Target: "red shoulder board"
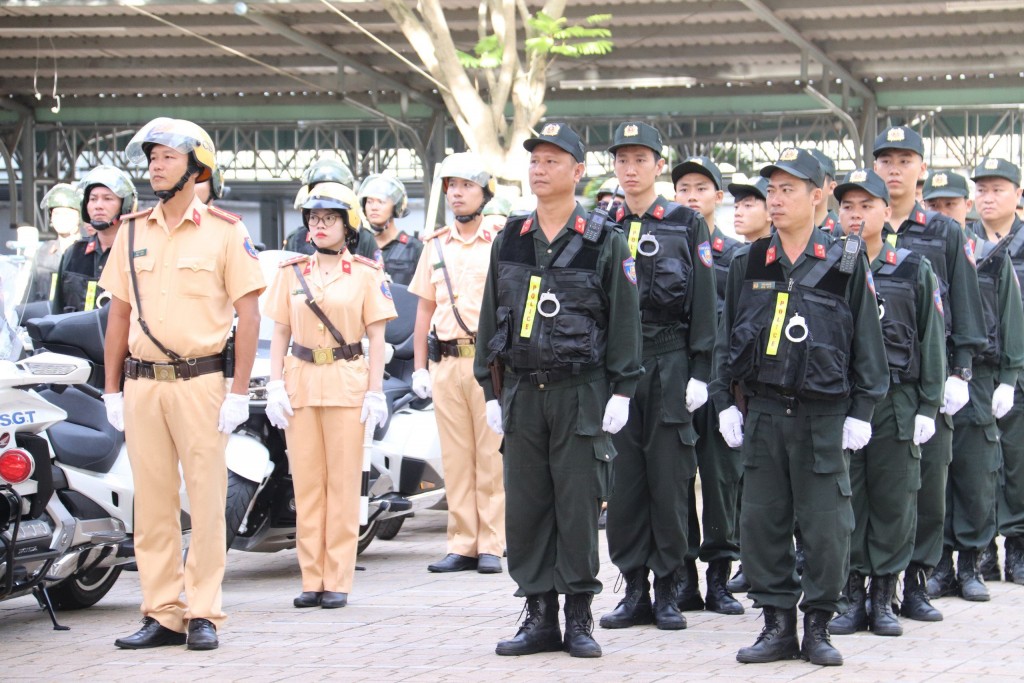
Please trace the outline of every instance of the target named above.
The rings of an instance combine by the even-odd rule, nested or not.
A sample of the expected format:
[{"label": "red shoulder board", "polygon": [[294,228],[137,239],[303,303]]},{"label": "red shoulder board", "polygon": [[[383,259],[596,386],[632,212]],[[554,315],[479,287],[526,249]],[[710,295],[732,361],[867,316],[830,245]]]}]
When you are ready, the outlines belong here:
[{"label": "red shoulder board", "polygon": [[153,208],[148,208],[134,213],[123,215],[119,219],[121,223],[131,220],[147,216],[153,211]]},{"label": "red shoulder board", "polygon": [[816,258],[820,259],[824,259],[826,255],[826,250],[824,245],[817,242],[814,246],[814,254]]},{"label": "red shoulder board", "polygon": [[767,249],[766,256],[765,265],[769,265],[775,261],[777,257],[777,250],[775,246],[772,246]]},{"label": "red shoulder board", "polygon": [[712,247],[716,252],[722,252],[724,248],[724,240],[720,237],[716,237],[713,242]]},{"label": "red shoulder board", "polygon": [[351,262],[344,260],[342,262],[342,269],[345,274],[351,274]]},{"label": "red shoulder board", "polygon": [[353,260],[368,266],[374,269],[379,269],[380,267],[379,263],[375,260],[364,257],[360,255],[353,255]]},{"label": "red shoulder board", "polygon": [[231,224],[234,224],[242,220],[242,217],[236,214],[227,211],[213,205],[209,205],[207,208],[208,212],[219,218]]},{"label": "red shoulder board", "polygon": [[889,250],[886,255],[886,261],[890,264],[895,265],[897,261],[897,255],[895,251]]},{"label": "red shoulder board", "polygon": [[616,214],[616,221],[622,221],[625,215],[624,210],[624,208],[620,206],[617,211]]},{"label": "red shoulder board", "polygon": [[530,229],[532,225],[532,217],[526,220],[521,228],[520,235],[526,234]]},{"label": "red shoulder board", "polygon": [[308,261],[309,257],[308,255],[301,255],[283,261],[279,263],[279,268],[283,268],[288,267],[292,265]]},{"label": "red shoulder board", "polygon": [[490,242],[492,242],[492,237],[491,233],[487,230],[483,230],[482,235],[485,241]]},{"label": "red shoulder board", "polygon": [[400,233],[398,237],[398,241],[402,244],[406,244],[409,240],[408,235],[403,232],[404,233]]},{"label": "red shoulder board", "polygon": [[657,219],[663,219],[665,212],[664,206],[658,204],[652,212],[652,215]]},{"label": "red shoulder board", "polygon": [[193,209],[192,219],[193,221],[198,227],[201,223],[201,216],[197,209]]},{"label": "red shoulder board", "polygon": [[925,224],[926,218],[926,214],[922,211],[917,211],[914,218],[915,222],[921,224]]},{"label": "red shoulder board", "polygon": [[583,234],[586,226],[586,220],[581,216],[577,216],[573,228],[578,234]]},{"label": "red shoulder board", "polygon": [[84,252],[85,256],[94,252],[96,248],[96,244],[95,240],[90,240],[87,244]]},{"label": "red shoulder board", "polygon": [[835,222],[833,218],[832,217],[828,217],[825,224],[827,228],[828,228],[830,232],[835,226]]}]

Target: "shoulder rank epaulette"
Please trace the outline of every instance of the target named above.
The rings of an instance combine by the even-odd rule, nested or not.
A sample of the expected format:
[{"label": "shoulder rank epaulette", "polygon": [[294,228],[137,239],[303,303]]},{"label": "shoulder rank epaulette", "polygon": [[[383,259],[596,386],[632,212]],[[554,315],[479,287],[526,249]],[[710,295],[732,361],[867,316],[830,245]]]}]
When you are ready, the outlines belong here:
[{"label": "shoulder rank epaulette", "polygon": [[380,264],[376,261],[354,253],[353,258],[354,261],[375,269],[380,269]]},{"label": "shoulder rank epaulette", "polygon": [[279,268],[283,268],[288,267],[295,264],[302,263],[309,260],[309,255],[300,255],[285,260],[279,263]]},{"label": "shoulder rank epaulette", "polygon": [[121,216],[119,220],[122,223],[145,216],[147,216],[152,212],[154,207],[151,207],[146,209],[140,210],[130,214],[125,214]]},{"label": "shoulder rank epaulette", "polygon": [[230,212],[213,205],[208,205],[207,208],[208,212],[219,218],[231,224],[235,224],[242,220],[241,216]]},{"label": "shoulder rank epaulette", "polygon": [[428,234],[420,236],[421,241],[425,243],[437,237],[447,233],[451,230],[450,226],[444,226]]}]

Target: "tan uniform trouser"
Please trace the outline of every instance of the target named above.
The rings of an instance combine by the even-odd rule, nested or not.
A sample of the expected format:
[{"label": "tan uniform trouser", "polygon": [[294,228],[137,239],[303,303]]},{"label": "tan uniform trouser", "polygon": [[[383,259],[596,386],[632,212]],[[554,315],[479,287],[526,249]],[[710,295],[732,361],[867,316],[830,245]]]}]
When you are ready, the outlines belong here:
[{"label": "tan uniform trouser", "polygon": [[[219,629],[226,619],[221,607],[221,589],[226,557],[225,516],[227,477],[225,454],[228,435],[218,432],[219,413],[226,394],[224,375],[215,372],[186,381],[161,382],[145,379],[125,380],[125,433],[135,488],[134,511],[135,534],[134,543],[143,599],[141,611],[167,628],[183,633],[190,618],[206,618]],[[188,494],[192,527],[189,553],[183,568],[180,518],[179,461]],[[180,599],[184,590],[186,601]]]},{"label": "tan uniform trouser", "polygon": [[363,426],[360,422],[361,407],[307,407],[295,409],[286,433],[297,515],[297,551],[302,577],[302,591],[350,593],[352,586],[357,550],[362,462]]},{"label": "tan uniform trouser", "polygon": [[432,368],[433,400],[441,445],[448,510],[447,544],[448,552],[470,557],[486,554],[502,556],[505,548],[505,501],[502,458],[499,450],[502,439],[487,426],[484,394],[473,374],[473,358],[445,357]]}]

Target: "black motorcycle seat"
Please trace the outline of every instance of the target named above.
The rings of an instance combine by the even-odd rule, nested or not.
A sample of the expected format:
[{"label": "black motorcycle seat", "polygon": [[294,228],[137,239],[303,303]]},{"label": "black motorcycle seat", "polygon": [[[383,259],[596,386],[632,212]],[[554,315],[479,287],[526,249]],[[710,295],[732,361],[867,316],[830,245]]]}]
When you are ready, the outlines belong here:
[{"label": "black motorcycle seat", "polygon": [[106,306],[90,311],[51,315],[26,321],[25,325],[36,347],[43,347],[64,353],[76,349],[81,352],[81,356],[98,365],[103,365],[104,339],[109,307]]},{"label": "black motorcycle seat", "polygon": [[67,412],[67,419],[49,428],[47,432],[57,460],[61,463],[76,468],[98,473],[108,473],[117,458],[124,440],[124,435],[108,423],[104,402],[72,387],[68,387],[62,394],[47,388],[39,392],[43,398]]},{"label": "black motorcycle seat", "polygon": [[413,358],[413,334],[418,305],[419,297],[409,292],[405,285],[393,284],[390,287],[398,317],[388,322],[385,331],[385,340],[394,347],[394,358],[404,360]]}]

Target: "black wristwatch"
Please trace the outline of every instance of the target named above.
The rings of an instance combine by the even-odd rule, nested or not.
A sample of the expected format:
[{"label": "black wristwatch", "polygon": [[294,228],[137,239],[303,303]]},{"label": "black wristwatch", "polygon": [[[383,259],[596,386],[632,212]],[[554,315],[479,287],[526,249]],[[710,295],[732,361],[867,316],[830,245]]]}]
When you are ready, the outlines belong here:
[{"label": "black wristwatch", "polygon": [[952,374],[959,377],[964,381],[967,382],[971,381],[973,374],[972,370],[969,368],[953,367],[951,370]]}]

